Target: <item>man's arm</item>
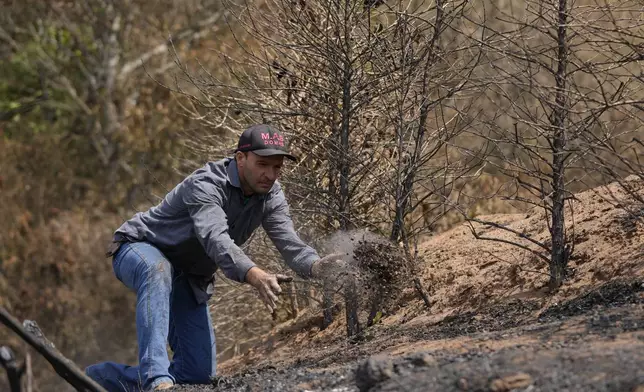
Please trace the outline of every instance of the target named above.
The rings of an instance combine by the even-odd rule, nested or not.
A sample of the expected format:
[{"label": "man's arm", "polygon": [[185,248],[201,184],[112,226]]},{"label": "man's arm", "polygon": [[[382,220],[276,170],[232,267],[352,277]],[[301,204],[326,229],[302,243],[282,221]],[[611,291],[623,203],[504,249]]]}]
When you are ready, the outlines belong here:
[{"label": "man's arm", "polygon": [[263,218],[262,224],[269,237],[275,245],[289,267],[299,275],[306,278],[311,277],[311,266],[320,258],[315,250],[302,241],[295,231],[286,199],[281,189],[272,199],[268,210],[265,214]]},{"label": "man's arm", "polygon": [[233,241],[228,232],[227,217],[222,207],[223,203],[222,190],[213,183],[195,181],[190,184],[184,197],[184,201],[189,210],[190,215],[193,221],[195,233],[211,260],[214,260],[228,278],[241,282],[247,282],[258,290],[260,297],[270,311],[273,312],[278,301],[277,295],[282,292],[279,283],[291,281],[290,277],[267,273],[256,266]]},{"label": "man's arm", "polygon": [[255,265],[234,242],[228,232],[228,224],[226,214],[222,207],[223,203],[222,190],[214,184],[199,180],[195,180],[188,183],[183,198],[193,222],[195,234],[204,248],[209,257],[218,265],[229,279],[244,283],[247,272]]}]

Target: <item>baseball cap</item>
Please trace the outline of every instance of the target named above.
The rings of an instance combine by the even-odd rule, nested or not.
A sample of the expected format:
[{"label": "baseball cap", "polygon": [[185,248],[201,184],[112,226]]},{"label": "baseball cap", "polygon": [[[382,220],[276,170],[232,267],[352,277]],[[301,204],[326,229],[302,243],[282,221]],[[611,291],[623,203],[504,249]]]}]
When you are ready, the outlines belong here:
[{"label": "baseball cap", "polygon": [[235,152],[240,151],[244,152],[251,151],[260,156],[284,156],[296,162],[297,158],[289,153],[289,147],[286,139],[281,132],[274,127],[264,124],[258,124],[250,127],[243,132],[239,139],[238,146]]}]

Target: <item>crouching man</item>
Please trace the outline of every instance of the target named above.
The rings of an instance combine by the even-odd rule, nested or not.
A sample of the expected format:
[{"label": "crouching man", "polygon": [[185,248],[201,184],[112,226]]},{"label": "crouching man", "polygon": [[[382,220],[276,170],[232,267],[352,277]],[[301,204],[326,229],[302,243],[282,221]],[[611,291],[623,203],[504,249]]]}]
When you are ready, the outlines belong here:
[{"label": "crouching man", "polygon": [[[112,260],[115,277],[137,294],[136,321],[139,366],[129,366],[112,362],[105,362],[89,366],[85,373],[109,391],[142,391],[170,389],[174,384],[197,384],[210,382],[216,371],[216,355],[215,338],[207,302],[213,293],[214,275],[219,267],[229,279],[252,285],[271,312],[275,309],[281,283],[289,278],[263,271],[239,248],[261,224],[289,267],[303,278],[330,279],[335,272],[343,268],[334,254],[321,259],[314,249],[304,243],[295,232],[285,196],[277,180],[285,157],[294,161],[283,134],[273,127],[261,124],[250,127],[242,133],[234,157],[208,163],[187,177],[165,196],[161,203],[147,211],[138,213],[116,230],[108,255]],[[173,353],[172,361],[167,354],[166,345],[168,341]]]}]

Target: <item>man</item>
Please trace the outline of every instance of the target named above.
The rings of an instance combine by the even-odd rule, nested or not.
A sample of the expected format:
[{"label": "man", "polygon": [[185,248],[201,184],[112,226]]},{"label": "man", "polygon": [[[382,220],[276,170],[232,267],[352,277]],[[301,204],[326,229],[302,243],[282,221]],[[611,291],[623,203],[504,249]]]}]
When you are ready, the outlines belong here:
[{"label": "man", "polygon": [[[145,212],[137,214],[116,230],[108,255],[113,258],[113,267],[116,277],[137,294],[136,319],[139,365],[133,366],[105,362],[87,367],[86,373],[109,391],[169,390],[174,384],[189,384],[208,383],[216,371],[215,338],[207,303],[213,292],[215,271],[220,268],[229,279],[253,285],[270,311],[274,311],[281,290],[278,284],[290,278],[263,271],[239,248],[259,225],[263,227],[290,268],[303,278],[325,279],[334,274],[340,262],[334,254],[321,259],[315,250],[305,244],[295,232],[284,194],[277,180],[285,158],[296,160],[289,152],[288,144],[281,132],[271,126],[261,124],[250,127],[242,133],[234,157],[208,163],[187,177],[165,196],[161,203]],[[172,346],[173,358],[170,362],[166,350],[166,341]]]}]

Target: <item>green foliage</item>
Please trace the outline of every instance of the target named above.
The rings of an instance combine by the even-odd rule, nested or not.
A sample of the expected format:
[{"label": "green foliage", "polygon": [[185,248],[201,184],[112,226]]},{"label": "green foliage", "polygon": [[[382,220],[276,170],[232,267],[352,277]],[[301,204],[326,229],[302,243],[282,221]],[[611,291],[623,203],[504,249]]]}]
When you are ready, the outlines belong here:
[{"label": "green foliage", "polygon": [[56,79],[61,75],[54,75],[51,63],[55,62],[56,68],[65,74],[74,75],[78,73],[77,66],[72,63],[73,59],[63,54],[68,51],[63,45],[69,45],[69,33],[61,33],[52,32],[59,40],[41,40],[37,37],[22,43],[21,50],[11,54],[0,67],[0,113],[7,113],[4,126],[4,137],[27,140],[34,134],[46,132],[51,133],[60,133],[67,129],[78,110],[69,96],[68,92],[58,86]]},{"label": "green foliage", "polygon": [[379,323],[383,315],[381,311],[378,311],[372,321],[372,325]]}]

